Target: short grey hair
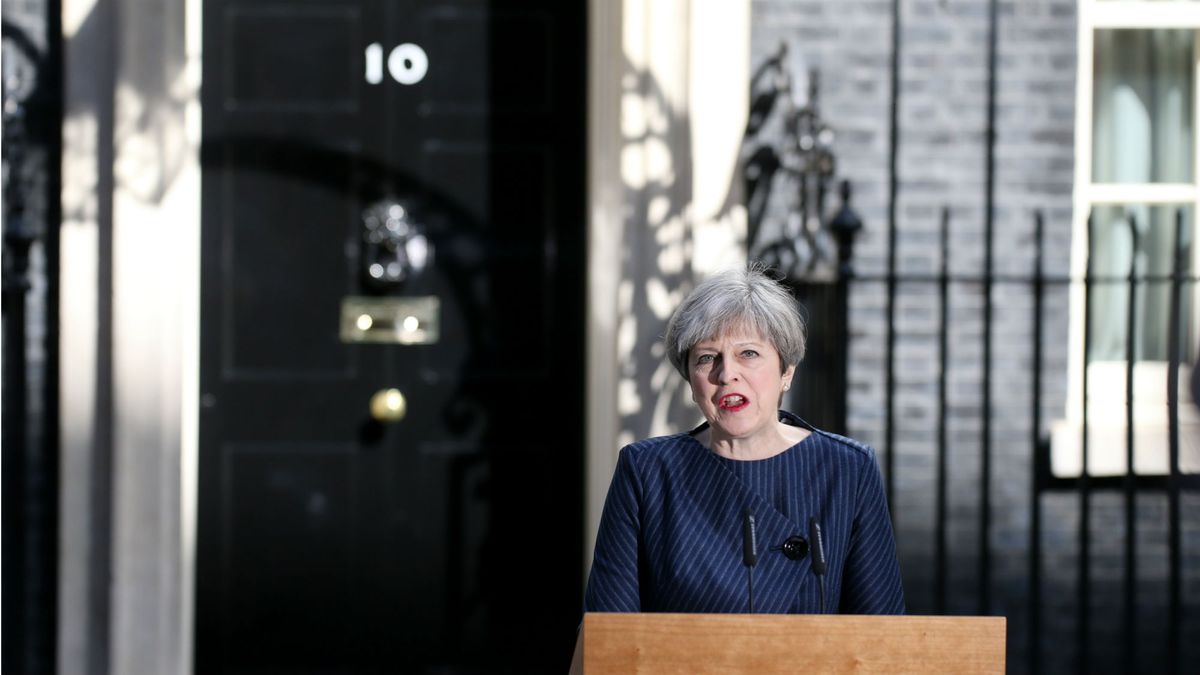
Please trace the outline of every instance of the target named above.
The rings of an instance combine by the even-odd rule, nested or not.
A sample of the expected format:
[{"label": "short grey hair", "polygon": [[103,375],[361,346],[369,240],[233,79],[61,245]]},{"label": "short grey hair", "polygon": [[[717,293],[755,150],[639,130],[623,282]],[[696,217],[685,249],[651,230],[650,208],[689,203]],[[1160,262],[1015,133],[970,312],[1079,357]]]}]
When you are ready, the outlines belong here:
[{"label": "short grey hair", "polygon": [[669,320],[664,338],[668,359],[685,380],[689,378],[688,353],[698,343],[740,326],[754,329],[771,343],[779,354],[782,369],[798,364],[803,358],[806,347],[806,327],[799,303],[785,286],[768,276],[764,266],[753,264],[743,269],[732,269],[712,275],[697,285],[676,309]]}]

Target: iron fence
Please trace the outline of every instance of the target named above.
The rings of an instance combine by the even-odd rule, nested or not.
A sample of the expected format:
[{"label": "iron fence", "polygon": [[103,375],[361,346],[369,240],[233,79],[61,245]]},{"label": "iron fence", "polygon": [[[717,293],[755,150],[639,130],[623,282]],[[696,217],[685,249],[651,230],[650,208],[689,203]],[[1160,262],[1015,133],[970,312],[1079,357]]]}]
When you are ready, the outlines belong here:
[{"label": "iron fence", "polygon": [[[1047,272],[1044,215],[1034,213],[1034,254],[1026,274],[999,274],[987,269],[977,274],[952,274],[950,260],[951,211],[942,209],[938,240],[938,271],[930,274],[901,273],[857,274],[847,264],[836,283],[792,282],[793,290],[813,314],[822,314],[825,328],[815,336],[804,372],[793,405],[817,425],[845,433],[850,290],[856,285],[885,285],[890,299],[886,314],[886,351],[893,355],[899,337],[894,294],[903,287],[932,289],[936,307],[936,392],[933,511],[932,602],[926,607],[919,599],[911,609],[939,614],[952,613],[952,591],[947,587],[951,565],[948,461],[953,451],[948,435],[949,409],[950,337],[954,319],[950,292],[957,287],[989,297],[1001,286],[1024,292],[1031,298],[1027,352],[1030,356],[1028,462],[1028,547],[1025,622],[1010,620],[1010,664],[1025,664],[1032,673],[1046,669],[1045,647],[1061,642],[1061,631],[1047,629],[1042,612],[1050,593],[1044,583],[1047,561],[1043,547],[1045,517],[1041,504],[1048,495],[1074,495],[1077,500],[1074,642],[1078,672],[1167,670],[1183,673],[1185,608],[1182,493],[1200,490],[1200,475],[1181,471],[1180,368],[1185,366],[1185,327],[1184,314],[1197,278],[1189,268],[1190,249],[1184,209],[1175,212],[1170,273],[1156,275],[1140,269],[1136,218],[1128,216],[1133,246],[1126,274],[1101,274],[1095,269],[1095,243],[1100,240],[1089,217],[1089,242],[1086,268],[1082,276]],[[1090,381],[1086,358],[1091,351],[1098,292],[1116,286],[1126,290],[1124,426],[1124,475],[1090,475],[1089,437],[1096,421],[1089,418],[1089,404],[1095,383]],[[1044,412],[1044,390],[1048,379],[1065,376],[1045,363],[1047,296],[1053,289],[1077,291],[1083,299],[1083,366],[1080,370],[1080,470],[1078,476],[1057,476],[1051,466],[1051,444]],[[1166,403],[1168,458],[1166,474],[1139,474],[1135,460],[1138,395],[1134,385],[1139,288],[1164,285],[1168,290],[1167,340]],[[1011,453],[993,457],[993,420],[994,364],[987,346],[995,341],[992,303],[985,300],[982,333],[980,455],[976,564],[973,614],[994,614],[993,567],[998,555],[991,542],[996,508],[1021,508],[1020,504],[993,504],[992,489],[997,462],[1016,461]],[[1123,636],[1120,665],[1098,662],[1099,645],[1094,629],[1093,497],[1099,493],[1119,495],[1124,506],[1121,617],[1106,616],[1098,621],[1117,624]],[[1165,654],[1152,654],[1136,640],[1139,603],[1138,497],[1149,493],[1167,496],[1167,637]],[[889,503],[896,505],[898,463],[895,359],[885,360],[886,411],[880,451]],[[1058,577],[1068,576],[1065,570],[1050,570]]]},{"label": "iron fence", "polygon": [[[1009,621],[1009,668],[1015,671],[1186,672],[1199,656],[1200,620],[1194,616],[1200,593],[1185,573],[1198,545],[1187,533],[1200,528],[1200,517],[1184,507],[1200,490],[1200,474],[1185,473],[1181,463],[1181,440],[1180,370],[1188,370],[1189,350],[1200,336],[1186,335],[1197,277],[1190,267],[1192,234],[1184,208],[1174,212],[1168,271],[1138,267],[1142,244],[1135,216],[1127,215],[1132,249],[1128,268],[1119,272],[1096,266],[1096,245],[1105,237],[1088,217],[1086,264],[1072,275],[1049,267],[1045,217],[1033,212],[1033,255],[1020,272],[996,269],[996,105],[999,2],[988,0],[986,22],[986,88],[981,222],[962,224],[982,237],[980,270],[964,274],[952,271],[950,237],[954,225],[949,207],[941,210],[933,273],[900,271],[897,206],[902,184],[899,161],[903,15],[896,0],[892,2],[891,86],[888,143],[886,254],[883,272],[855,272],[847,242],[838,247],[841,263],[834,279],[802,281],[781,257],[767,261],[784,267],[794,291],[823,326],[814,336],[793,404],[820,427],[847,431],[847,408],[871,406],[849,391],[850,351],[865,329],[851,322],[850,301],[865,289],[884,300],[882,371],[874,373],[882,392],[882,427],[876,440],[895,519],[900,469],[906,446],[899,442],[901,381],[898,377],[899,293],[919,289],[932,295],[935,405],[929,463],[932,508],[929,598],[910,596],[910,612],[991,614],[1012,611],[1012,593],[995,594],[995,579],[1022,567],[1020,610]],[[963,514],[953,512],[950,462],[965,454],[950,435],[952,417],[964,415],[951,401],[951,335],[959,318],[951,298],[972,295],[979,301],[977,426],[978,474],[970,495],[978,503],[969,526],[977,538],[970,556],[958,551]],[[1124,473],[1097,475],[1091,471],[1090,435],[1103,420],[1092,419],[1089,404],[1100,386],[1089,375],[1097,312],[1125,314],[1121,364],[1124,376],[1123,409],[1114,414],[1123,430],[1124,458]],[[1030,300],[1027,321],[1028,389],[1019,396],[1028,406],[1028,426],[998,452],[996,391],[997,297],[1000,292],[1026,294]],[[1166,328],[1165,364],[1166,468],[1163,473],[1139,473],[1134,456],[1139,444],[1135,368],[1143,360],[1136,348],[1140,314]],[[1078,475],[1053,471],[1047,402],[1057,406],[1055,387],[1076,371],[1048,358],[1048,348],[1077,354],[1077,381],[1068,385],[1080,395],[1066,398],[1077,418]],[[823,215],[825,187],[833,172],[814,171],[812,162],[787,161],[790,148],[821,148],[794,132],[781,143],[780,162],[748,162],[752,171],[764,166],[799,175],[797,209],[807,223],[810,208]],[[1076,345],[1052,344],[1066,320],[1048,305],[1048,299],[1067,294],[1083,317]],[[1021,552],[997,550],[993,537],[1015,513],[1027,527]],[[1164,644],[1142,644],[1139,621],[1163,606]],[[1165,602],[1149,607],[1144,593],[1149,559],[1165,583]],[[1159,565],[1141,533],[1151,527],[1165,531],[1165,565]],[[1166,315],[1138,305],[1146,289],[1166,290]],[[1016,475],[1028,476],[1027,492],[997,496],[993,486]],[[965,563],[973,565],[973,588],[950,584],[952,569]],[[1097,542],[1096,518],[1120,511],[1107,540]],[[1139,512],[1139,502],[1149,497],[1166,500],[1165,514]],[[762,232],[762,209],[750,209],[751,233]],[[778,245],[762,246],[751,236],[750,253],[788,250]],[[750,200],[763,192],[761,175],[745,190]],[[1113,306],[1112,289],[1123,289],[1123,307]],[[1063,501],[1076,522],[1062,523]],[[766,93],[752,102],[752,112],[769,99]],[[816,114],[815,87],[810,96],[811,114]],[[1121,590],[1109,595],[1114,575]],[[782,62],[783,49],[766,66]],[[1067,529],[1070,542],[1054,538]]]}]

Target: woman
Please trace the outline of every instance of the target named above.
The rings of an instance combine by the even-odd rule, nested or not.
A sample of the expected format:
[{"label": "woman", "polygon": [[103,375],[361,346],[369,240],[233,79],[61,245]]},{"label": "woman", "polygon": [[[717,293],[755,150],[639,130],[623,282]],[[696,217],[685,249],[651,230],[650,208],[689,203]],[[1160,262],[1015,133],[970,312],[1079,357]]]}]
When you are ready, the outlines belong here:
[{"label": "woman", "polygon": [[[743,559],[743,534],[747,513],[755,520],[758,561],[753,568],[753,612],[903,614],[904,603],[890,519],[872,449],[855,441],[819,430],[778,407],[805,349],[805,328],[796,302],[784,287],[753,268],[719,273],[699,284],[670,317],[665,339],[670,362],[690,384],[692,397],[706,422],[690,432],[638,441],[622,449],[604,507],[585,599],[585,611],[632,612],[640,611],[738,613],[750,609],[748,574]],[[818,537],[823,543],[825,570],[815,561]]]}]

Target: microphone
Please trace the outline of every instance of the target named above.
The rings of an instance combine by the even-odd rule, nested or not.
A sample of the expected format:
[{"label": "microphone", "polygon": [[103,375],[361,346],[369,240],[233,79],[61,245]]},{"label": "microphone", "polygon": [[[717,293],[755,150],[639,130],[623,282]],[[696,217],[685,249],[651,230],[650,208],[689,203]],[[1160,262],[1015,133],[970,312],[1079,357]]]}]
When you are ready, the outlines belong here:
[{"label": "microphone", "polygon": [[810,517],[809,528],[809,538],[812,555],[811,565],[813,572],[817,575],[819,583],[820,605],[820,613],[825,614],[825,574],[827,566],[827,562],[822,530],[820,525],[815,517]]},{"label": "microphone", "polygon": [[757,543],[755,519],[747,506],[743,512],[742,534],[743,538],[743,564],[747,567],[748,589],[748,613],[753,613],[753,569],[757,563]]},{"label": "microphone", "polygon": [[746,567],[753,568],[757,562],[757,548],[756,527],[755,518],[747,507],[743,513],[743,563]]}]

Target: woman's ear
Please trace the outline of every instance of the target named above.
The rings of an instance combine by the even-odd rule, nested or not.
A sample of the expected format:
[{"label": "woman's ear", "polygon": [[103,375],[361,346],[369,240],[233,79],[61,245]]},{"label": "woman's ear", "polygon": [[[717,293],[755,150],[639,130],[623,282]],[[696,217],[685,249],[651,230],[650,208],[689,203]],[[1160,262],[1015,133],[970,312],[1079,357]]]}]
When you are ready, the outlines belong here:
[{"label": "woman's ear", "polygon": [[795,365],[789,365],[784,371],[782,375],[782,388],[784,391],[789,390],[795,373]]}]

